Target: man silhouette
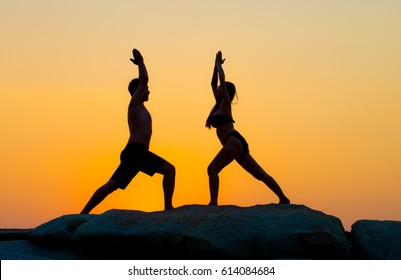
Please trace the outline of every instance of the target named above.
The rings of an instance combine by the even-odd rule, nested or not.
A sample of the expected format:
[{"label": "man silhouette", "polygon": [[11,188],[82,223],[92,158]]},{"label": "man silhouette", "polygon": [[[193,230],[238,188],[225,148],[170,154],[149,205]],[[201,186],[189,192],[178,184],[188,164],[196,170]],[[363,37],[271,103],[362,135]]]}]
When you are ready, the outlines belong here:
[{"label": "man silhouette", "polygon": [[87,214],[111,193],[118,189],[125,189],[139,171],[143,172],[150,176],[159,173],[163,175],[164,209],[168,209],[173,208],[172,200],[175,182],[175,167],[164,159],[149,151],[149,147],[152,131],[152,122],[150,114],[144,105],[144,102],[148,101],[150,92],[148,89],[148,75],[142,55],[137,49],[133,49],[133,58],[129,59],[138,67],[139,77],[132,80],[129,85],[128,89],[131,95],[131,99],[128,108],[128,123],[130,135],[127,145],[121,153],[120,158],[121,162],[108,182],[95,191],[95,192],[81,212],[81,214]]}]

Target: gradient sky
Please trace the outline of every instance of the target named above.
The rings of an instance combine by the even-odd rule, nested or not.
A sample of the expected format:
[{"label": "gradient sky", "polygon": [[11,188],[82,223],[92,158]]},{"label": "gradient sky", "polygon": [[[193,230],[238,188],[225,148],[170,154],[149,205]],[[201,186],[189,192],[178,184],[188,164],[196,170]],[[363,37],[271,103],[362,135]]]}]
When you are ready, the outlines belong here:
[{"label": "gradient sky", "polygon": [[[129,138],[126,117],[129,98],[127,87],[129,81],[138,74],[137,67],[129,61],[132,48],[140,49],[149,72],[150,101],[146,104],[152,115],[154,131],[150,149],[175,165],[178,170],[173,205],[206,204],[210,200],[206,167],[221,147],[214,132],[204,127],[205,120],[214,103],[210,85],[215,53],[222,50],[225,61],[226,79],[236,84],[239,100],[233,107],[236,128],[245,136],[255,159],[275,178],[292,201],[340,218],[347,230],[358,219],[401,220],[401,16],[401,1],[267,1],[179,1],[175,0],[123,1],[42,1],[1,0],[0,5],[0,131],[0,228],[30,228],[65,214],[79,213],[94,191],[108,180],[119,163],[119,154]],[[101,213],[109,209],[133,209],[145,211],[155,211],[163,209],[162,177],[139,174],[125,191],[116,191],[92,212]],[[275,194],[233,162],[221,172],[220,203],[245,206],[278,202]]]}]

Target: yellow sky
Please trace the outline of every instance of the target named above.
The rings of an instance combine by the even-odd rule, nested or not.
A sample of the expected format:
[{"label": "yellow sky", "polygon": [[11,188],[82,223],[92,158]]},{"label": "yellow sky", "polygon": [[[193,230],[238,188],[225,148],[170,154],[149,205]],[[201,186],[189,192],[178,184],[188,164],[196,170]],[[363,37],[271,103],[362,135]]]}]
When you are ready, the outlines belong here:
[{"label": "yellow sky", "polygon": [[[0,2],[0,58],[0,127],[1,131],[0,160],[0,228],[33,227],[61,215],[79,212],[95,190],[109,179],[119,162],[119,155],[128,138],[126,111],[129,100],[127,85],[130,79],[137,76],[137,69],[129,60],[132,48],[138,48],[144,56],[150,78],[150,101],[146,104],[152,115],[154,128],[150,149],[175,165],[177,170],[174,205],[205,204],[209,201],[206,167],[221,147],[214,132],[203,127],[214,100],[209,86],[216,51],[222,50],[225,61],[226,78],[236,84],[240,102],[233,107],[236,128],[247,138],[252,155],[280,184],[293,203],[302,204],[340,218],[347,229],[358,219],[401,220],[401,84],[398,77],[401,72],[401,1],[393,1],[151,1],[37,1],[7,0]],[[278,202],[271,191],[234,163],[221,172],[220,203],[245,206]],[[150,211],[161,210],[163,206],[160,174],[150,178],[140,173],[125,191],[116,191],[92,212],[101,213],[112,208]]]}]

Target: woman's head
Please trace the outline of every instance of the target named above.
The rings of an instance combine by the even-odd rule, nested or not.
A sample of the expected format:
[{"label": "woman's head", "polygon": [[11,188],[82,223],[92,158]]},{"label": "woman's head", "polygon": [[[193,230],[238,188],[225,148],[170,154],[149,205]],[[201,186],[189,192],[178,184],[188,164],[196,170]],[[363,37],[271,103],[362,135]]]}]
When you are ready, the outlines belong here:
[{"label": "woman's head", "polygon": [[[234,97],[236,94],[236,89],[234,84],[230,82],[227,81],[225,82],[227,90],[230,100],[231,101],[233,101]],[[216,96],[217,102],[220,102],[222,97],[221,86],[219,86],[217,87],[219,94],[218,92],[218,96]]]},{"label": "woman's head", "polygon": [[226,81],[226,86],[227,90],[230,100],[231,101],[232,101],[236,93],[236,89],[234,84],[230,82]]},{"label": "woman's head", "polygon": [[[212,116],[217,110],[220,105],[221,99],[221,93],[220,91],[220,96],[216,96],[216,103],[209,114],[209,115],[206,122],[206,127],[211,128],[211,118]],[[231,102],[233,101],[234,97],[236,94],[236,89],[234,84],[230,82],[227,81],[225,82],[228,94]],[[221,89],[220,85],[218,88],[218,91],[222,90]]]}]

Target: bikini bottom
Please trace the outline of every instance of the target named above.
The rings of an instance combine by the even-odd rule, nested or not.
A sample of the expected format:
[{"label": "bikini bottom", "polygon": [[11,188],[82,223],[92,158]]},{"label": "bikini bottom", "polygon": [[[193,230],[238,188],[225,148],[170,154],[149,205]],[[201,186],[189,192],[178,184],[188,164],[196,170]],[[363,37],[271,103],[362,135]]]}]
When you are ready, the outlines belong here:
[{"label": "bikini bottom", "polygon": [[235,137],[241,142],[243,149],[243,151],[240,156],[245,156],[243,155],[249,154],[249,147],[247,142],[243,136],[237,131],[234,131],[230,133],[226,136],[225,142],[227,142],[227,139],[230,137]]}]

